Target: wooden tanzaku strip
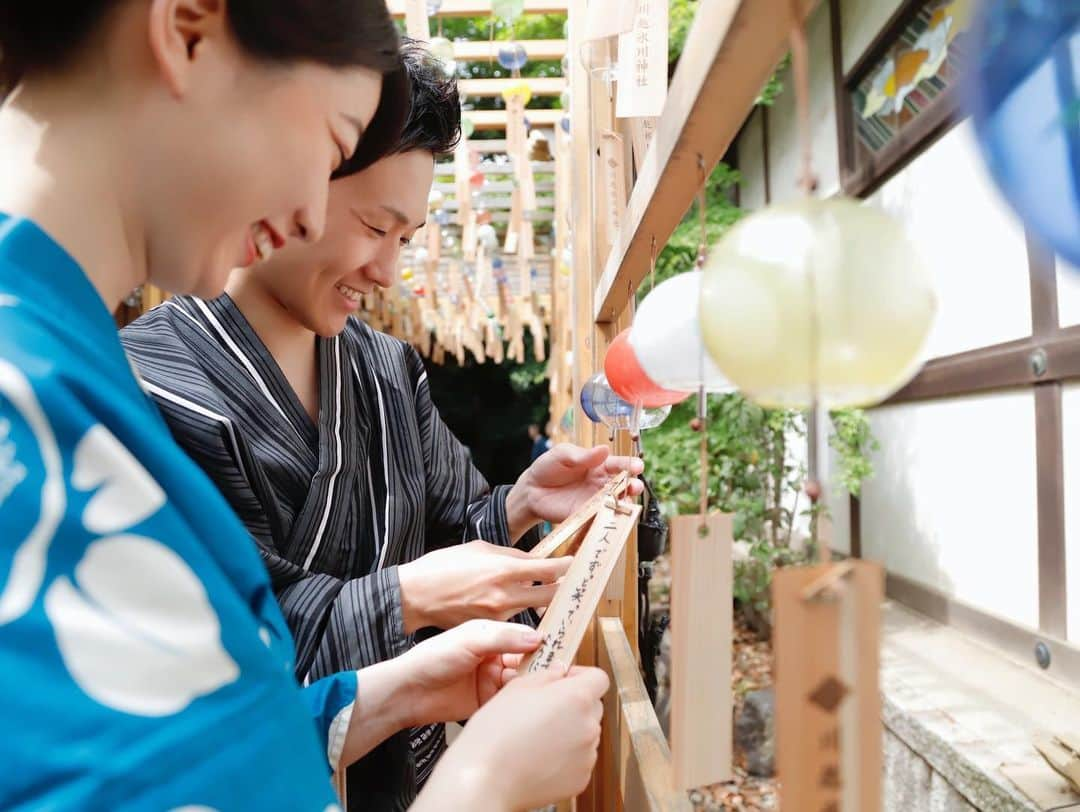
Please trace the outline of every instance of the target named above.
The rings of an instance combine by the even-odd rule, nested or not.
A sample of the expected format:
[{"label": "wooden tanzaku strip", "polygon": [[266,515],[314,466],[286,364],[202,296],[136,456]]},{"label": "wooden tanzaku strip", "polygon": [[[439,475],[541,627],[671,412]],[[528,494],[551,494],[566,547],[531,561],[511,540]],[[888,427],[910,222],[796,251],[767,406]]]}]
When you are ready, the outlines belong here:
[{"label": "wooden tanzaku strip", "polygon": [[[882,761],[879,681],[880,605],[883,595],[883,571],[879,565],[862,560],[831,564],[782,568],[774,574],[773,583],[777,758],[783,808],[817,812],[828,809],[851,812],[880,809]],[[828,589],[838,589],[839,600],[820,600]]]},{"label": "wooden tanzaku strip", "polygon": [[[672,652],[670,745],[672,751],[673,783],[677,789],[689,789],[732,779],[732,691],[730,674],[732,669],[732,516],[715,512],[709,516],[689,515],[674,517],[669,528],[672,566],[671,609]],[[703,526],[708,534],[699,534]]]},{"label": "wooden tanzaku strip", "polygon": [[[436,16],[489,16],[493,13],[491,0],[443,0],[440,6]],[[568,0],[524,0],[524,13],[531,14],[553,14],[566,13],[568,8]],[[404,17],[407,0],[387,0],[387,5],[392,17]]]},{"label": "wooden tanzaku strip", "polygon": [[[788,48],[791,0],[719,0],[699,3],[651,143],[643,161],[622,222],[623,229],[607,257],[602,275],[595,288],[594,313],[596,322],[611,322],[621,313],[648,270],[651,240],[663,245],[687,211],[700,184],[699,156],[709,172],[727,149],[746,118],[763,86]],[[797,9],[805,17],[815,5],[815,0],[797,0]]]},{"label": "wooden tanzaku strip", "polygon": [[530,551],[530,555],[539,558],[546,558],[565,554],[574,540],[585,529],[609,496],[618,497],[625,491],[629,478],[627,472],[620,472],[614,476],[587,501],[556,527]]},{"label": "wooden tanzaku strip", "polygon": [[537,628],[543,638],[541,645],[521,664],[520,673],[536,672],[554,668],[568,670],[572,665],[601,599],[607,582],[641,511],[640,505],[626,503],[625,511],[602,503],[591,523],[587,534]]},{"label": "wooden tanzaku strip", "polygon": [[622,809],[639,812],[691,812],[692,806],[686,794],[676,789],[672,783],[671,755],[667,742],[645,688],[636,659],[618,618],[602,616],[599,620],[600,634],[599,661],[611,679],[611,690],[615,695],[619,711],[617,757],[613,766],[617,770]]}]

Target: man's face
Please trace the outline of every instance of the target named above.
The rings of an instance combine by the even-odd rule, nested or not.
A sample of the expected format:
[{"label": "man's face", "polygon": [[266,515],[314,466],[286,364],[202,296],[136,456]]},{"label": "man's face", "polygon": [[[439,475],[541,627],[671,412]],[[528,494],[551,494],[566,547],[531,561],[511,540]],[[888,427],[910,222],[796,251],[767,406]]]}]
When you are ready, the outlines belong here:
[{"label": "man's face", "polygon": [[330,186],[325,236],[314,245],[289,244],[256,269],[252,279],[261,285],[303,325],[319,335],[328,337],[341,333],[349,316],[359,309],[362,294],[395,285],[399,252],[426,220],[428,196],[434,176],[434,157],[429,151],[417,150],[386,157],[359,174],[333,181]]}]

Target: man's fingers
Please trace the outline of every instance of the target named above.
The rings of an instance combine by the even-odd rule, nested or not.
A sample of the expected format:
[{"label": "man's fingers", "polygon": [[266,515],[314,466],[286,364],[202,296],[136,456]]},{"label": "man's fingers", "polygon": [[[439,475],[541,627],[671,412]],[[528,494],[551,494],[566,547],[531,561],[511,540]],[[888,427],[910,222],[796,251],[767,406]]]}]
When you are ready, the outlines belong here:
[{"label": "man's fingers", "polygon": [[566,556],[554,558],[534,558],[524,553],[523,557],[513,562],[508,562],[507,570],[515,582],[540,582],[545,584],[554,582],[565,574],[573,560],[573,556]]},{"label": "man's fingers", "polygon": [[642,459],[636,457],[624,456],[612,456],[607,458],[604,464],[605,471],[610,475],[614,475],[627,470],[631,475],[636,476],[644,473],[644,463]]},{"label": "man's fingers", "polygon": [[561,443],[548,452],[554,461],[566,468],[592,468],[601,464],[610,455],[610,449],[605,445],[586,448],[568,443]]},{"label": "man's fingers", "polygon": [[544,607],[548,606],[554,598],[558,588],[558,584],[545,584],[537,586],[523,585],[517,585],[507,590],[507,596],[510,603],[519,610]]}]

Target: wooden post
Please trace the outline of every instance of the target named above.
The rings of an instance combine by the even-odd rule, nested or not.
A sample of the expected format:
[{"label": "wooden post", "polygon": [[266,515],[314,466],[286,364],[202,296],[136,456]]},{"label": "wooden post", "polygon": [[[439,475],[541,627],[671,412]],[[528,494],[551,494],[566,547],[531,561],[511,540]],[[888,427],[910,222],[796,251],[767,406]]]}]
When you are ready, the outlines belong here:
[{"label": "wooden post", "polygon": [[772,593],[775,612],[774,647],[776,678],[777,716],[776,723],[778,772],[786,808],[816,812],[862,812],[880,809],[882,760],[879,682],[879,630],[884,581],[881,566],[870,562],[849,560],[837,563],[781,569],[774,574]]},{"label": "wooden post", "polygon": [[699,515],[674,517],[669,534],[672,564],[671,602],[672,662],[670,739],[673,762],[673,781],[676,788],[687,789],[732,779],[732,697],[731,682],[732,660],[732,516],[716,513],[703,518]]}]

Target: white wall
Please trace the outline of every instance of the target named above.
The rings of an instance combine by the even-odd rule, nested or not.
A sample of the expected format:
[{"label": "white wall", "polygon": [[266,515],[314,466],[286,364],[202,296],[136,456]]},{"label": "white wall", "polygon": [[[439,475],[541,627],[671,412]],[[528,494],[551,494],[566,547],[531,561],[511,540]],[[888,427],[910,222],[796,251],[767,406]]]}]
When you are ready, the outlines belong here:
[{"label": "white wall", "polygon": [[1057,259],[1057,280],[1059,319],[1060,326],[1065,327],[1080,324],[1080,269],[1061,258]]},{"label": "white wall", "polygon": [[[819,180],[819,196],[829,196],[839,192],[838,146],[832,64],[829,3],[821,2],[810,17],[807,28],[810,55],[809,70],[810,99],[809,112],[813,169]],[[770,141],[770,187],[773,201],[778,202],[799,196],[801,192],[798,186],[801,164],[794,79],[790,67],[781,77],[784,89],[768,112]]]},{"label": "white wall", "polygon": [[841,0],[840,4],[843,39],[842,58],[843,69],[846,74],[854,65],[900,5],[900,0]]},{"label": "white wall", "polygon": [[742,131],[737,146],[737,158],[743,181],[739,189],[741,209],[751,211],[765,206],[766,194],[764,178],[762,119],[761,109],[756,109],[749,118]]},{"label": "white wall", "polygon": [[864,485],[862,504],[862,551],[866,558],[880,561],[891,571],[946,592],[971,605],[1028,626],[1038,626],[1037,567],[1037,522],[1034,401],[1030,390],[887,407],[872,412],[872,427],[882,447],[874,457],[876,476]]},{"label": "white wall", "polygon": [[870,200],[902,221],[934,276],[939,299],[939,313],[927,347],[927,358],[951,354],[1031,335],[1030,294],[1026,248],[1022,227],[990,181],[973,142],[970,121],[956,126],[875,193]]},{"label": "white wall", "polygon": [[1069,597],[1067,618],[1068,640],[1080,642],[1080,501],[1077,497],[1080,492],[1080,383],[1065,385],[1062,400],[1065,510],[1066,570],[1066,586]]}]

